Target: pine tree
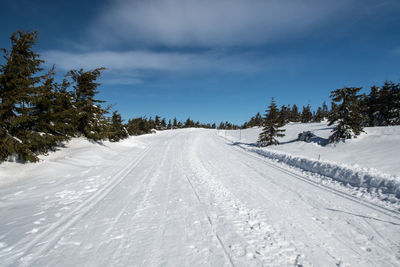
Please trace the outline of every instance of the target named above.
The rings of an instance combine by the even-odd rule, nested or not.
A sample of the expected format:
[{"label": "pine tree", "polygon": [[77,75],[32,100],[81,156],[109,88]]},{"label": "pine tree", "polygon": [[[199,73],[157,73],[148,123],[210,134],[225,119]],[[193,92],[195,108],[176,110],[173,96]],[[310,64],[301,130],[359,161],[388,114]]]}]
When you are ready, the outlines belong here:
[{"label": "pine tree", "polygon": [[371,91],[366,101],[367,110],[366,112],[369,118],[369,126],[377,126],[400,125],[400,84],[395,84],[387,80],[382,87],[375,86],[371,87]]},{"label": "pine tree", "polygon": [[282,129],[278,129],[283,126],[283,125],[279,118],[279,111],[275,103],[274,98],[272,98],[271,103],[267,110],[266,111],[264,119],[264,126],[263,130],[260,134],[258,140],[258,145],[261,146],[278,145],[279,143],[276,137],[282,137],[284,136],[283,132],[286,130]]},{"label": "pine tree", "polygon": [[308,106],[303,106],[303,110],[301,114],[301,122],[303,123],[307,123],[311,121],[313,116],[312,114],[310,105],[306,105]]},{"label": "pine tree", "polygon": [[300,114],[298,110],[298,108],[296,104],[294,104],[291,111],[291,117],[290,121],[295,122],[299,122],[300,120]]},{"label": "pine tree", "polygon": [[189,116],[185,122],[184,126],[185,128],[194,127],[195,125],[195,124],[190,118]]},{"label": "pine tree", "polygon": [[[361,88],[349,87],[345,87],[342,89],[338,89],[331,92],[331,96],[333,103],[331,112],[329,118],[329,126],[335,123],[338,123],[334,128],[330,137],[330,142],[336,142],[342,139],[349,139],[357,136],[363,131],[362,126],[363,122],[363,118],[360,112],[360,95],[356,94],[361,90]],[[334,102],[338,102],[337,106]]]},{"label": "pine tree", "polygon": [[19,160],[26,161],[36,161],[39,160],[32,149],[31,137],[34,133],[35,116],[32,114],[34,107],[34,98],[37,89],[46,77],[46,75],[38,75],[42,70],[41,65],[44,61],[39,58],[39,54],[35,53],[32,49],[38,38],[38,32],[24,32],[20,30],[12,34],[11,38],[12,47],[10,52],[5,49],[0,49],[4,54],[5,64],[0,66],[0,150],[1,156],[0,160],[4,160],[11,155],[15,155]]},{"label": "pine tree", "polygon": [[55,84],[54,96],[53,107],[53,115],[52,122],[54,126],[55,131],[67,137],[67,138],[76,136],[78,134],[77,130],[77,126],[78,114],[76,106],[74,106],[74,93],[67,90],[70,84],[65,78],[62,84]]},{"label": "pine tree", "polygon": [[288,110],[288,108],[284,105],[282,105],[281,108],[279,115],[279,119],[282,123],[283,124],[285,125],[286,124],[290,121],[290,110]]},{"label": "pine tree", "polygon": [[160,116],[156,115],[155,118],[154,122],[155,124],[155,129],[159,130],[161,129],[161,125]]},{"label": "pine tree", "polygon": [[56,108],[57,102],[57,97],[58,95],[55,90],[56,86],[54,82],[54,72],[52,68],[45,78],[43,85],[37,87],[33,96],[31,116],[33,117],[33,123],[30,129],[29,144],[29,149],[34,152],[45,153],[56,146],[60,142],[68,139],[65,133],[59,131],[57,127],[60,122],[59,120],[60,112],[64,112]]},{"label": "pine tree", "polygon": [[313,121],[316,122],[321,122],[324,118],[323,111],[324,110],[320,107],[319,106],[316,112],[313,117]]},{"label": "pine tree", "polygon": [[166,119],[164,118],[162,119],[160,124],[162,129],[165,130],[167,128]]},{"label": "pine tree", "polygon": [[121,115],[116,111],[114,111],[112,115],[111,123],[108,137],[111,142],[117,142],[128,137],[128,133],[127,129],[123,126]]},{"label": "pine tree", "polygon": [[329,115],[329,110],[327,105],[325,101],[324,101],[322,105],[322,115],[323,119],[327,119]]},{"label": "pine tree", "polygon": [[93,70],[84,72],[82,69],[78,70],[71,70],[66,76],[72,78],[74,85],[74,95],[75,102],[74,104],[77,109],[77,130],[86,137],[90,139],[97,140],[105,139],[107,136],[107,130],[108,124],[104,116],[109,110],[101,107],[100,103],[104,103],[104,101],[95,99],[95,95],[98,93],[97,89],[100,84],[95,81],[100,77],[101,73],[105,68],[97,68]]},{"label": "pine tree", "polygon": [[170,119],[168,122],[167,129],[172,129],[172,124]]}]

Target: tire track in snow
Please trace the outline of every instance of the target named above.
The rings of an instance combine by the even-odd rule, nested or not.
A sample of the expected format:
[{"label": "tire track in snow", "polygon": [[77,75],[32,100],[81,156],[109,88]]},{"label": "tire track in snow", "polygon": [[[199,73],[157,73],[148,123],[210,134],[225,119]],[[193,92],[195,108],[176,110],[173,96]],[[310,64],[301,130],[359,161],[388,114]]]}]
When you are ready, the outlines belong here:
[{"label": "tire track in snow", "polygon": [[[237,151],[246,157],[250,156],[265,165],[272,168],[289,175],[290,177],[295,178],[312,185],[320,189],[322,189],[340,197],[347,199],[363,207],[374,210],[383,215],[387,216],[398,221],[397,212],[363,200],[330,187],[322,185],[289,170],[287,170],[283,167],[277,166],[273,163],[268,162],[268,159],[261,158],[240,148],[229,146],[233,151]],[[391,263],[398,261],[399,254],[391,249],[397,245],[390,240],[386,240],[385,245],[379,244],[370,244],[380,251],[384,252],[389,249],[390,251],[395,252],[391,255],[384,253],[379,264],[373,258],[363,259],[369,261],[368,265],[379,265],[386,261],[393,262]],[[391,224],[395,226],[400,225],[399,223],[395,223],[389,220],[381,220],[381,219],[369,216],[357,215],[371,226],[367,221],[377,221]],[[335,239],[345,247],[361,257],[363,256],[357,251],[346,242],[337,238],[334,233],[330,236]],[[265,179],[266,174],[261,172],[249,163],[241,162],[241,163],[249,168],[259,176]],[[355,226],[351,223],[356,230],[361,231],[358,236],[360,238],[363,236],[367,236],[367,238],[372,238],[368,234],[368,230],[355,227],[361,222],[358,220]],[[360,245],[360,248],[370,250],[369,245],[365,245],[372,240],[368,239],[364,245],[359,244],[357,240],[354,242]],[[328,234],[330,232],[329,228],[323,227],[323,223],[321,226]],[[292,188],[287,187],[287,189],[295,193]],[[349,239],[352,239],[352,236],[348,236]],[[348,212],[349,214],[356,215],[350,212]],[[337,258],[330,253],[332,257]],[[274,184],[275,182],[268,180]],[[326,210],[330,210],[329,208],[325,208]],[[321,206],[316,208],[321,209]],[[283,183],[282,186],[286,187]],[[225,144],[227,142],[221,142]],[[344,263],[340,261],[342,265]]]},{"label": "tire track in snow", "polygon": [[[287,240],[283,234],[272,227],[272,225],[267,224],[268,220],[264,216],[259,210],[249,209],[230,192],[219,180],[218,176],[213,175],[207,167],[209,164],[202,161],[207,157],[196,155],[193,148],[189,153],[189,164],[192,170],[193,175],[191,181],[194,187],[195,182],[202,190],[196,190],[199,198],[209,199],[211,203],[210,209],[215,211],[218,221],[213,223],[214,227],[220,227],[223,231],[223,235],[218,235],[223,239],[225,244],[229,244],[229,250],[233,254],[232,261],[248,266],[271,265],[292,265],[307,262],[303,255],[298,253],[297,246],[294,242]],[[198,147],[196,140],[192,147]],[[211,220],[212,216],[209,216]]]},{"label": "tire track in snow", "polygon": [[[36,236],[30,241],[17,250],[19,252],[12,251],[15,255],[12,256],[4,261],[5,265],[19,264],[21,266],[28,266],[34,263],[37,258],[52,247],[61,237],[64,232],[72,226],[92,209],[112,191],[118,184],[122,182],[131,171],[137,167],[151,149],[153,146],[149,146],[142,152],[124,168],[115,174],[114,178],[112,179],[106,184],[92,195],[85,200],[68,214],[64,216],[58,221],[54,223],[47,229]],[[41,245],[41,247],[34,251],[35,247]]]},{"label": "tire track in snow", "polygon": [[[137,229],[143,227],[134,221],[138,218],[140,218],[143,216],[143,212],[147,209],[149,203],[149,199],[156,183],[161,173],[161,169],[165,164],[167,157],[167,155],[171,145],[169,142],[167,146],[164,150],[160,165],[154,166],[153,170],[156,169],[155,173],[148,172],[151,177],[149,182],[146,186],[145,192],[142,199],[136,208],[133,216],[131,217],[130,222],[131,227],[125,233],[127,234],[127,238],[123,238],[118,248],[114,252],[112,256],[112,262],[118,262],[119,259],[124,258],[122,254],[127,247],[129,247],[129,243],[131,243],[133,234],[137,231]],[[128,263],[124,265],[129,265]]]},{"label": "tire track in snow", "polygon": [[201,200],[193,184],[190,179],[186,174],[185,176],[191,188],[199,203],[202,208],[202,210],[208,221],[213,233],[221,247],[224,253],[224,255],[227,260],[230,264],[231,266],[235,266],[233,263],[232,259],[227,250],[226,247],[222,241],[220,237],[216,231],[214,224],[211,219],[210,216],[207,211],[204,207],[204,203]]}]

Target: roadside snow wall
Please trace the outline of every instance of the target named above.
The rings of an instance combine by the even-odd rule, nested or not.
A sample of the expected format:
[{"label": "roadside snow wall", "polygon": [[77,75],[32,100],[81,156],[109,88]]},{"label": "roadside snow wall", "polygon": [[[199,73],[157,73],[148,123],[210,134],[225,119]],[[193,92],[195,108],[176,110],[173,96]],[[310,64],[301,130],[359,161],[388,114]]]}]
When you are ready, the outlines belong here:
[{"label": "roadside snow wall", "polygon": [[355,167],[351,167],[330,162],[316,160],[304,157],[295,156],[288,154],[269,150],[262,148],[256,148],[242,145],[238,145],[247,151],[254,152],[265,157],[299,168],[303,170],[319,174],[341,182],[347,183],[355,187],[373,188],[379,190],[384,194],[393,194],[396,198],[400,199],[400,177],[395,176],[383,173],[373,169],[366,169]]}]

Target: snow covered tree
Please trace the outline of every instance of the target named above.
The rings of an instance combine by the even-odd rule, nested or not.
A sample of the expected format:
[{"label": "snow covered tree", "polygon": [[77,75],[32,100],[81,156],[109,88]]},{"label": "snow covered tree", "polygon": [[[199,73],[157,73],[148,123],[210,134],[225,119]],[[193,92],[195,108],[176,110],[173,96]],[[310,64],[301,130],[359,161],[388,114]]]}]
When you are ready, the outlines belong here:
[{"label": "snow covered tree", "polygon": [[[331,92],[331,97],[334,105],[332,105],[332,110],[329,117],[329,126],[337,123],[332,132],[330,138],[330,142],[336,142],[342,139],[350,139],[359,135],[363,130],[362,126],[363,122],[363,118],[360,109],[360,95],[356,94],[361,90],[361,88],[349,87],[345,87],[342,89],[338,89]],[[339,104],[335,104],[335,102]]]},{"label": "snow covered tree", "polygon": [[264,124],[263,122],[264,127],[258,138],[258,145],[261,146],[278,145],[279,143],[276,137],[282,137],[284,136],[283,132],[286,130],[282,129],[278,129],[283,126],[283,124],[281,120],[280,122],[279,115],[279,111],[275,103],[274,98],[272,98],[271,103],[267,110],[266,111],[264,119]]}]

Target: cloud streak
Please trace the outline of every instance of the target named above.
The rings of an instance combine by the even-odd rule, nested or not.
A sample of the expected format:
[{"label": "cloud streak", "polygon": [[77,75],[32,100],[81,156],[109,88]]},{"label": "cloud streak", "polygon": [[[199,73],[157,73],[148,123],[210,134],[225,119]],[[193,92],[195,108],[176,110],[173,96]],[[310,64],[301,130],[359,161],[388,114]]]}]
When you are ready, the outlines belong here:
[{"label": "cloud streak", "polygon": [[92,32],[98,39],[107,44],[113,44],[121,42],[133,43],[143,45],[158,45],[178,47],[189,46],[207,47],[212,46],[229,46],[260,45],[298,36],[310,31],[341,13],[356,0],[303,0],[299,1],[287,0],[170,0],[152,0],[140,1],[114,0],[107,6],[93,25]]},{"label": "cloud streak", "polygon": [[256,53],[231,53],[224,51],[211,51],[199,53],[167,52],[139,51],[129,51],[125,52],[109,51],[85,52],[78,53],[55,50],[41,52],[48,66],[55,64],[57,68],[67,71],[73,69],[93,69],[99,67],[106,67],[111,75],[105,83],[132,84],[139,83],[148,75],[152,76],[156,73],[173,73],[177,75],[199,73],[225,73],[229,72],[248,73],[260,71],[260,69],[277,68],[286,64],[289,58],[275,57],[261,57]]},{"label": "cloud streak", "polygon": [[191,53],[138,51],[131,51],[123,52],[109,51],[89,52],[79,53],[54,50],[42,52],[42,55],[48,64],[56,64],[58,68],[66,70],[78,68],[90,69],[102,66],[112,70],[130,70],[143,71],[147,70],[156,71],[194,71],[192,70],[203,71],[223,70],[230,71],[251,71],[257,69],[262,63],[262,59],[258,58],[256,54],[247,53],[239,54],[233,54],[218,52]]}]

